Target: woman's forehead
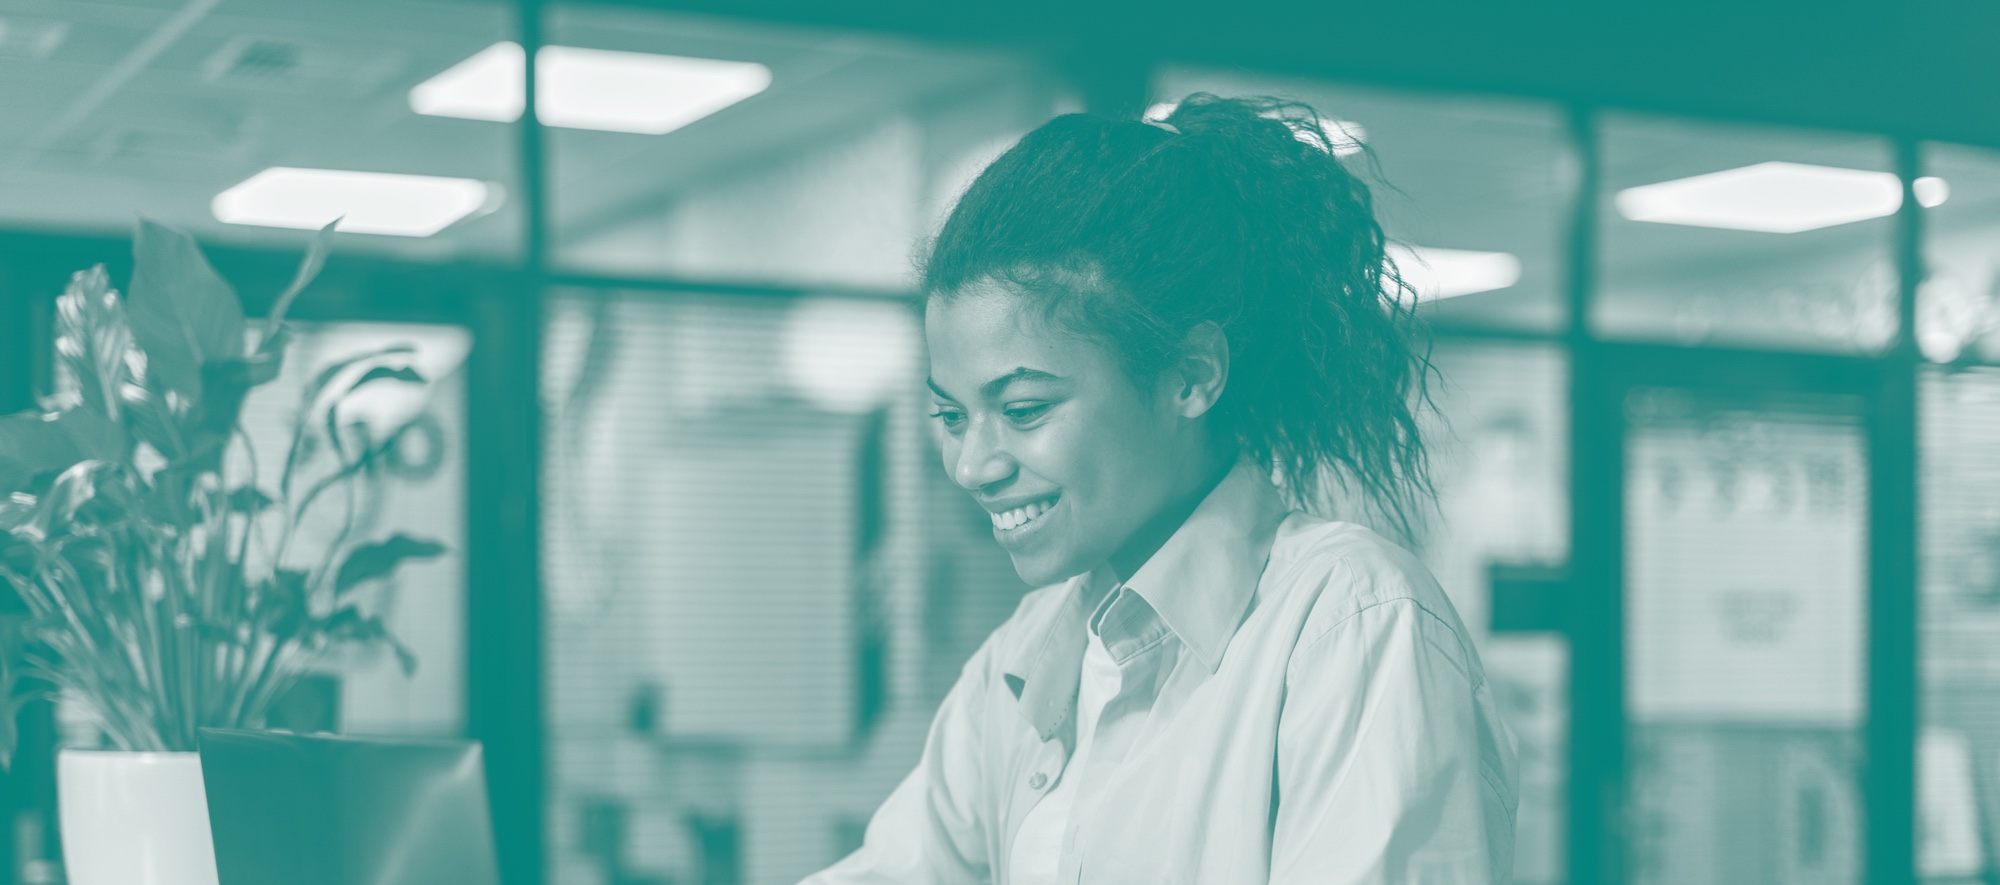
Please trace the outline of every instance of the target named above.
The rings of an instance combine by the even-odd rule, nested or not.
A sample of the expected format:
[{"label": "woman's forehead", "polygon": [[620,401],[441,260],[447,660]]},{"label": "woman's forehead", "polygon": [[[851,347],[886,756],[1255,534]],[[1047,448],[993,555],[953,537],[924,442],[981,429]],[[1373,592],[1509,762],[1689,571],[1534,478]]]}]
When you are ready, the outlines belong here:
[{"label": "woman's forehead", "polygon": [[983,338],[1039,338],[1043,324],[1034,315],[1034,306],[1025,295],[991,284],[975,288],[971,287],[946,295],[934,295],[929,300],[925,315],[927,332],[933,335],[976,335]]},{"label": "woman's forehead", "polygon": [[1097,345],[1077,335],[1052,328],[1031,299],[997,286],[974,290],[969,288],[949,296],[930,299],[925,318],[933,380],[956,396],[972,396],[981,386],[1024,368],[1069,379],[1099,370],[1106,359]]}]

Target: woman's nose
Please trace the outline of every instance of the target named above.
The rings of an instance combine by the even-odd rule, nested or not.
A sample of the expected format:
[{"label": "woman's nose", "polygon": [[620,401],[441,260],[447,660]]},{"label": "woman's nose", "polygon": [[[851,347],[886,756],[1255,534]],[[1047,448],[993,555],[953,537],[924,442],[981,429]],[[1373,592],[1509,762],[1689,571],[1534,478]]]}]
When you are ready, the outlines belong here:
[{"label": "woman's nose", "polygon": [[1003,448],[990,430],[975,427],[962,438],[952,472],[955,483],[968,491],[975,491],[1009,477],[1017,470],[1018,464]]}]

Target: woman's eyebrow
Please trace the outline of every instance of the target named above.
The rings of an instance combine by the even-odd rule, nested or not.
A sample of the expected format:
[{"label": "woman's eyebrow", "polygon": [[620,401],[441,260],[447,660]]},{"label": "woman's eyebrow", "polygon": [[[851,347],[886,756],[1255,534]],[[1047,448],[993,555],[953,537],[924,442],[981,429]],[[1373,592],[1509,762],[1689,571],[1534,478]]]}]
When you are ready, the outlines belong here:
[{"label": "woman's eyebrow", "polygon": [[[984,383],[979,390],[983,397],[990,399],[998,396],[1013,384],[1020,382],[1049,381],[1061,381],[1061,376],[1051,373],[1025,367],[1018,367],[1010,372]],[[947,393],[931,378],[927,376],[926,383],[932,392],[945,399],[954,399]]]},{"label": "woman's eyebrow", "polygon": [[997,397],[1015,383],[1041,381],[1061,381],[1060,376],[1044,371],[1023,367],[1018,367],[1010,372],[987,382],[981,386],[981,395],[989,399]]}]

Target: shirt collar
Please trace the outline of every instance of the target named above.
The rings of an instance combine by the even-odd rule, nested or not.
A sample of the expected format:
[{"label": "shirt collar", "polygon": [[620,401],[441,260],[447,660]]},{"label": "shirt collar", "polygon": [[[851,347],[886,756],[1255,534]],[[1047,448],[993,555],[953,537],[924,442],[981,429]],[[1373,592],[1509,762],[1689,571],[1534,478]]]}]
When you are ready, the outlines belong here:
[{"label": "shirt collar", "polygon": [[1165,625],[1214,673],[1258,585],[1279,526],[1288,511],[1265,471],[1247,460],[1236,465],[1161,548],[1124,585],[1146,601]]},{"label": "shirt collar", "polygon": [[[1061,603],[1026,635],[1033,637],[1002,667],[1006,682],[1020,702],[1022,711],[1046,741],[1061,728],[1076,690],[1091,616],[1112,592],[1136,594],[1137,600],[1111,599],[1099,624],[1108,646],[1151,645],[1137,636],[1151,613],[1182,641],[1211,673],[1215,671],[1255,592],[1286,508],[1265,470],[1246,460],[1233,468],[1170,538],[1125,584],[1116,586],[1106,566],[1070,580],[1061,592]],[[1141,601],[1147,614],[1118,616],[1121,604]]]},{"label": "shirt collar", "polygon": [[1056,735],[1073,708],[1072,702],[1079,684],[1081,666],[1087,643],[1087,625],[1092,611],[1110,589],[1103,569],[1070,579],[1062,589],[1059,604],[1041,622],[1026,629],[1026,636],[1041,638],[1023,643],[1003,666],[1004,680],[1018,700],[1021,714],[1033,724],[1042,740],[1047,741]]}]

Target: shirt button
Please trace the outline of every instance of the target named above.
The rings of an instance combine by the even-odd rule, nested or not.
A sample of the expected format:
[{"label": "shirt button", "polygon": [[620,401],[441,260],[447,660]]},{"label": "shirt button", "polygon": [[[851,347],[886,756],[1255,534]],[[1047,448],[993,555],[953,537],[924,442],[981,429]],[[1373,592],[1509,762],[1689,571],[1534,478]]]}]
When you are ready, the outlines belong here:
[{"label": "shirt button", "polygon": [[1028,781],[1028,786],[1033,790],[1040,790],[1045,786],[1048,780],[1047,776],[1044,773],[1038,772],[1032,775]]}]

